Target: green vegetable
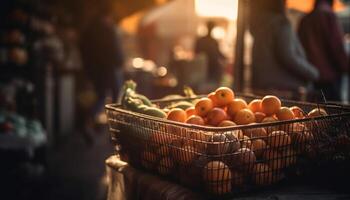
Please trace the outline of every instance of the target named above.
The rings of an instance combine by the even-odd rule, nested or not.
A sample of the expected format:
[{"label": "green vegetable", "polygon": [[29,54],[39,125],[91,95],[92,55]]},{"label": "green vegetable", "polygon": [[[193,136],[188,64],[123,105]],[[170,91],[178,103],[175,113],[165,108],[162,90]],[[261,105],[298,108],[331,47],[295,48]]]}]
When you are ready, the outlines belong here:
[{"label": "green vegetable", "polygon": [[178,102],[169,106],[168,108],[172,109],[173,108],[179,108],[185,110],[190,107],[191,107],[195,106],[190,102],[186,101],[181,101],[179,102]]},{"label": "green vegetable", "polygon": [[156,117],[162,118],[166,118],[167,116],[167,114],[162,110],[158,108],[150,107],[149,108],[145,110],[144,114]]}]

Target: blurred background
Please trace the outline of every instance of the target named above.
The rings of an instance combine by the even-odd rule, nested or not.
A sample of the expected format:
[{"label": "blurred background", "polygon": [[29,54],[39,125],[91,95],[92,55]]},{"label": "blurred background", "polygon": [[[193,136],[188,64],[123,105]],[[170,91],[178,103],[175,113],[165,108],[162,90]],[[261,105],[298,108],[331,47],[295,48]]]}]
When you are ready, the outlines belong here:
[{"label": "blurred background", "polygon": [[[315,26],[311,31],[307,30],[311,23],[305,18],[306,29],[301,26],[301,22],[308,13],[315,12],[316,0],[291,0],[283,1],[283,13],[287,18],[292,31],[288,40],[295,36],[300,44],[302,59],[290,58],[286,65],[297,60],[301,67],[312,65],[315,72],[310,81],[311,87],[304,82],[292,88],[284,87],[279,88],[275,82],[262,87],[267,79],[277,79],[272,69],[263,59],[253,53],[270,51],[257,48],[262,42],[269,46],[269,40],[262,33],[265,27],[269,26],[268,20],[257,24],[259,16],[252,15],[255,4],[248,0],[55,0],[1,0],[0,5],[0,120],[1,190],[6,199],[106,199],[106,184],[104,160],[113,153],[113,147],[109,140],[103,113],[103,104],[116,100],[124,80],[133,79],[138,85],[138,91],[152,99],[156,99],[171,94],[183,94],[183,85],[190,86],[197,94],[205,94],[220,86],[233,87],[236,92],[259,94],[274,93],[285,98],[313,101],[335,101],[339,103],[348,103],[349,99],[348,75],[350,44],[350,0],[333,0],[327,20],[335,16],[336,24],[329,26],[332,31],[321,40],[330,40],[331,45],[340,40],[340,46],[333,45],[335,52],[327,46],[321,51],[322,47],[316,39],[320,34]],[[323,77],[332,73],[323,69],[313,58],[324,58],[332,54],[335,76]],[[276,34],[276,39],[284,33],[270,27],[266,35]],[[256,65],[262,66],[262,71],[255,71]],[[294,49],[287,43],[281,47]],[[308,73],[306,68],[299,76]],[[284,56],[277,56],[276,61]],[[262,74],[258,79],[255,74]]]}]

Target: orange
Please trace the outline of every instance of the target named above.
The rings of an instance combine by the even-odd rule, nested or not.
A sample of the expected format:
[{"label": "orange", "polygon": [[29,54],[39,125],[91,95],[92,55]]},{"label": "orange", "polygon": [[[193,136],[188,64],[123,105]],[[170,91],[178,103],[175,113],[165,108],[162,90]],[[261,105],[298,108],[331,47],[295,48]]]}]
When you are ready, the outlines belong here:
[{"label": "orange", "polygon": [[201,98],[195,105],[195,110],[196,114],[202,117],[205,117],[209,111],[213,108],[213,103],[211,99],[207,98]]},{"label": "orange", "polygon": [[[265,117],[261,123],[269,123],[276,122],[278,121],[276,117],[272,116],[268,117]],[[269,126],[265,128],[268,133],[272,132],[273,131],[277,130],[281,127],[279,126],[273,125],[275,126]]]},{"label": "orange", "polygon": [[256,161],[256,157],[253,151],[252,151],[248,148],[240,148],[240,149],[236,151],[235,155],[237,163],[236,163],[238,168],[242,169],[244,171],[250,171],[252,166],[253,166]]},{"label": "orange", "polygon": [[223,121],[227,119],[227,115],[226,113],[223,109],[219,108],[214,108],[208,112],[207,117],[207,123],[210,125],[217,126]]},{"label": "orange", "polygon": [[249,124],[255,122],[255,116],[252,111],[251,111],[248,109],[243,109],[241,110],[236,114],[234,122],[239,125]]},{"label": "orange", "polygon": [[214,107],[218,106],[217,105],[217,99],[215,95],[215,92],[212,92],[208,94],[208,98],[212,100]]},{"label": "orange", "polygon": [[257,140],[252,140],[252,149],[254,152],[255,153],[256,157],[261,157],[267,146],[264,140],[260,139],[255,139]]},{"label": "orange", "polygon": [[234,117],[238,111],[242,110],[243,109],[248,107],[247,103],[242,99],[234,99],[233,101],[229,103],[227,107],[227,111],[228,115],[231,115],[229,116]]},{"label": "orange", "polygon": [[170,110],[167,116],[167,119],[170,120],[179,122],[183,122],[184,123],[186,121],[187,115],[185,111],[179,108],[174,108]]},{"label": "orange", "polygon": [[272,148],[277,147],[279,147],[286,146],[291,144],[291,139],[289,135],[283,131],[274,131],[268,136],[267,141],[267,142]]},{"label": "orange", "polygon": [[218,126],[221,127],[236,126],[236,122],[235,124],[233,121],[227,120],[222,121]]},{"label": "orange", "polygon": [[203,118],[199,116],[195,115],[193,115],[189,117],[186,121],[186,123],[191,124],[199,125],[203,125],[205,124]]},{"label": "orange", "polygon": [[252,112],[256,113],[254,112],[262,112],[261,103],[262,100],[260,99],[256,99],[252,100],[248,105],[248,107]]},{"label": "orange", "polygon": [[272,171],[277,171],[285,167],[285,164],[286,158],[283,158],[282,155],[277,150],[269,149],[270,150],[266,150],[263,154],[263,158],[267,163],[271,170]]},{"label": "orange", "polygon": [[290,120],[295,119],[294,113],[288,108],[286,107],[281,107],[277,113],[276,112],[276,117],[277,115],[278,120]]},{"label": "orange", "polygon": [[263,163],[258,163],[254,165],[253,169],[253,173],[252,178],[253,182],[257,185],[268,185],[272,183],[273,174],[271,168],[270,170],[269,166]]},{"label": "orange", "polygon": [[261,123],[266,116],[266,114],[262,112],[255,112],[254,114],[256,119],[256,123]]},{"label": "orange", "polygon": [[185,110],[185,111],[187,115],[187,117],[191,117],[189,116],[194,115],[196,114],[195,109],[194,107],[190,107]]},{"label": "orange", "polygon": [[313,117],[326,116],[328,115],[326,111],[322,108],[316,108],[314,109],[308,113],[308,117]]},{"label": "orange", "polygon": [[230,102],[234,100],[234,93],[230,88],[226,87],[220,87],[215,91],[216,103],[219,107],[228,105]]},{"label": "orange", "polygon": [[297,106],[292,106],[294,107],[290,107],[290,110],[295,114],[293,115],[297,118],[304,118],[305,116],[304,112],[301,108]]},{"label": "orange", "polygon": [[247,148],[251,149],[252,145],[252,143],[249,137],[245,135],[244,135],[242,139],[241,140],[241,147],[243,148]]},{"label": "orange", "polygon": [[263,127],[259,127],[257,128],[245,129],[244,131],[244,135],[245,135],[251,138],[255,138],[266,139],[266,138],[268,135],[267,131]]},{"label": "orange", "polygon": [[266,95],[262,100],[261,104],[262,112],[263,112],[268,116],[270,116],[277,113],[279,110],[281,106],[281,102],[278,97],[270,95]]},{"label": "orange", "polygon": [[210,183],[217,183],[219,182],[230,181],[232,177],[231,174],[230,168],[224,163],[220,161],[211,161],[206,164],[203,169],[203,176],[204,180]]},{"label": "orange", "polygon": [[297,159],[297,154],[292,148],[288,148],[286,149],[281,152],[281,156],[285,162],[284,165],[284,167],[287,167],[296,163]]},{"label": "orange", "polygon": [[271,116],[269,117],[265,117],[262,121],[261,123],[266,123],[279,121],[275,118],[277,117]]}]

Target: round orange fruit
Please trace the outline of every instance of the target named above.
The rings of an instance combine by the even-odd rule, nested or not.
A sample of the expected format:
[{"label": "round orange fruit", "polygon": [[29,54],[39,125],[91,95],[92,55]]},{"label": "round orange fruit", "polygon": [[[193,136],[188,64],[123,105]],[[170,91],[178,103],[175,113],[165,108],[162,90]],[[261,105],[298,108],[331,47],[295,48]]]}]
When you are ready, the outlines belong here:
[{"label": "round orange fruit", "polygon": [[255,139],[257,140],[252,140],[252,146],[251,144],[252,148],[250,149],[252,149],[256,156],[257,157],[261,157],[263,153],[267,147],[267,146],[264,140],[260,139]]},{"label": "round orange fruit", "polygon": [[170,110],[167,116],[167,119],[170,120],[179,122],[183,122],[184,123],[186,121],[187,115],[185,111],[179,108],[174,108]]},{"label": "round orange fruit", "polygon": [[208,112],[207,117],[207,123],[210,125],[217,126],[223,121],[227,119],[227,115],[226,113],[223,109],[219,108],[214,108]]},{"label": "round orange fruit", "polygon": [[207,98],[201,98],[195,105],[195,110],[196,114],[202,117],[205,117],[210,110],[212,110],[213,106],[213,103],[211,99]]},{"label": "round orange fruit", "polygon": [[255,112],[254,114],[256,119],[256,123],[261,123],[266,116],[266,114],[262,112]]},{"label": "round orange fruit", "polygon": [[322,108],[316,108],[314,109],[308,113],[308,117],[313,117],[326,116],[328,115],[326,111]]},{"label": "round orange fruit", "polygon": [[248,107],[252,112],[256,113],[254,112],[262,112],[261,104],[262,100],[260,99],[256,99],[252,100],[248,105]]},{"label": "round orange fruit", "polygon": [[281,107],[281,102],[279,98],[275,96],[269,95],[267,95],[262,99],[261,104],[262,112],[263,112],[268,116],[269,116],[273,115],[277,113]]},{"label": "round orange fruit", "polygon": [[278,120],[290,120],[295,119],[294,113],[288,108],[286,107],[281,107],[277,113],[276,112],[276,117],[277,115]]},{"label": "round orange fruit", "polygon": [[293,115],[297,118],[304,118],[305,116],[304,112],[300,107],[296,106],[292,106],[291,108],[290,106],[290,110],[295,114]]},{"label": "round orange fruit", "polygon": [[189,117],[186,121],[186,123],[191,124],[199,125],[203,125],[205,124],[203,118],[199,116],[195,115],[193,115]]},{"label": "round orange fruit", "polygon": [[274,131],[268,136],[267,141],[270,146],[274,148],[275,146],[276,148],[279,147],[286,146],[291,144],[291,139],[289,135],[283,131]]},{"label": "round orange fruit", "polygon": [[263,127],[259,127],[257,128],[245,129],[244,131],[244,135],[246,135],[251,138],[255,138],[266,139],[266,138],[268,135],[267,131]]},{"label": "round orange fruit", "polygon": [[236,126],[236,123],[232,122],[234,121],[227,120],[223,120],[225,121],[219,122],[221,123],[217,126],[221,127]]},{"label": "round orange fruit", "polygon": [[194,115],[196,114],[195,109],[194,107],[190,107],[185,110],[185,111],[187,115],[187,117],[191,117],[189,116]]},{"label": "round orange fruit", "polygon": [[258,163],[254,165],[253,169],[253,173],[252,178],[253,182],[257,185],[267,185],[272,184],[273,177],[273,173],[269,166],[263,163]]},{"label": "round orange fruit", "polygon": [[217,105],[217,99],[215,95],[215,92],[212,92],[208,94],[208,98],[212,100],[214,107],[218,106]]},{"label": "round orange fruit", "polygon": [[261,123],[265,123],[274,122],[278,121],[276,117],[272,116],[268,117],[265,117],[262,121]]},{"label": "round orange fruit", "polygon": [[217,106],[224,106],[228,105],[232,100],[233,102],[234,97],[234,93],[230,88],[226,87],[219,87],[215,92],[216,102]]},{"label": "round orange fruit", "polygon": [[247,103],[242,99],[235,99],[227,105],[227,114],[231,116],[232,117],[234,117],[238,112],[239,111],[248,107]]},{"label": "round orange fruit", "polygon": [[255,122],[255,116],[252,111],[251,111],[248,109],[243,109],[241,110],[236,114],[234,120],[235,118],[234,122],[239,125],[249,124]]}]

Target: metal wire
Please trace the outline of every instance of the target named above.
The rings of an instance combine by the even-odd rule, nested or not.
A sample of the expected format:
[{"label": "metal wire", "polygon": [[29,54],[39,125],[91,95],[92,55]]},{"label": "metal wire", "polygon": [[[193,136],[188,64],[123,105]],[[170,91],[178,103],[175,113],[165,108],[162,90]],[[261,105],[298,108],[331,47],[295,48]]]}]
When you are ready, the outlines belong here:
[{"label": "metal wire", "polygon": [[[321,159],[330,159],[340,152],[345,153],[349,150],[346,147],[350,140],[348,131],[350,127],[350,109],[341,105],[315,104],[304,102],[282,100],[283,106],[298,106],[305,111],[309,111],[315,108],[322,108],[327,110],[328,115],[318,117],[231,127],[220,128],[199,126],[180,123],[153,117],[125,110],[118,104],[105,105],[112,139],[116,146],[116,150],[120,157],[135,167],[144,169],[156,173],[187,186],[217,195],[230,194],[245,191],[252,188],[268,186],[282,180],[290,174],[296,175],[291,172],[301,168],[305,160],[315,161]],[[158,100],[152,102],[159,106],[163,107],[176,102],[186,100],[192,100],[196,98],[165,101]],[[240,96],[245,100],[249,101],[258,97],[252,96]]]}]

